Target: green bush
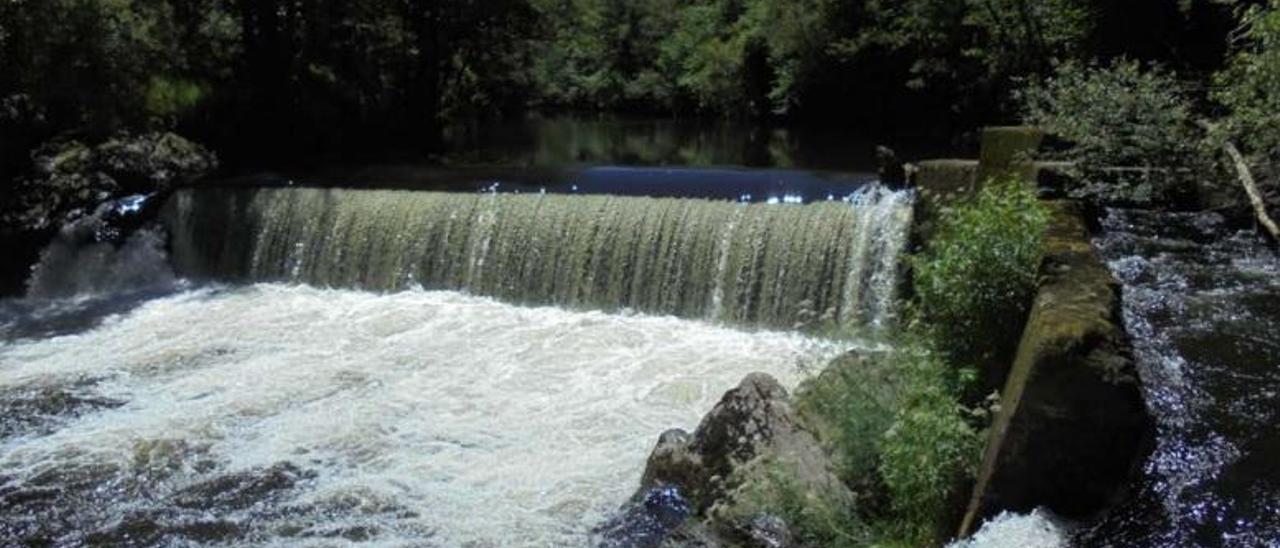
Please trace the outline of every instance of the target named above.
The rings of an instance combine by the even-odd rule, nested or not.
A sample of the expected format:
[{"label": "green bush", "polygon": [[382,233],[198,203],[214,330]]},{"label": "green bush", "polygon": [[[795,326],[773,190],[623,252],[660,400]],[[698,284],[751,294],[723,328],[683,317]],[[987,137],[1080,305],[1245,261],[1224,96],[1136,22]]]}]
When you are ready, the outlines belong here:
[{"label": "green bush", "polygon": [[878,462],[879,438],[892,425],[899,398],[899,375],[888,355],[867,357],[850,354],[836,359],[819,375],[804,382],[796,392],[797,409],[811,422],[818,425],[820,436],[836,459],[840,475],[846,478],[863,478],[874,471]]},{"label": "green bush", "polygon": [[973,413],[961,404],[961,395],[974,380],[967,370],[954,369],[939,353],[928,349],[928,339],[913,334],[892,344],[894,351],[839,358],[818,376],[803,383],[797,393],[797,405],[808,425],[812,424],[837,460],[841,477],[858,491],[861,502],[857,508],[837,508],[828,503],[788,492],[784,479],[774,478],[770,510],[784,519],[799,537],[822,546],[913,546],[933,544],[938,525],[944,520],[958,488],[971,478],[980,454],[979,433],[969,424]]},{"label": "green bush", "polygon": [[1018,180],[992,180],[973,200],[944,213],[937,233],[923,254],[914,259],[914,275],[918,316],[943,352],[957,365],[979,365],[1010,355],[1020,336],[1035,288],[1037,271],[1043,253],[1042,245],[1048,214],[1029,187]]},{"label": "green bush", "polygon": [[900,403],[891,426],[879,440],[880,456],[879,472],[891,499],[891,517],[878,528],[881,534],[896,542],[911,545],[932,545],[939,524],[945,517],[957,489],[973,476],[980,457],[981,446],[979,434],[969,423],[970,412],[958,402],[970,378],[960,374],[936,353],[918,345],[898,349],[893,355],[893,362],[902,379]]},{"label": "green bush", "polygon": [[[1070,148],[1059,155],[1059,159],[1075,162],[1078,184],[1071,192],[1077,197],[1108,203],[1146,204],[1180,200],[1191,193],[1212,165],[1194,121],[1191,104],[1180,82],[1170,73],[1157,68],[1143,69],[1137,62],[1122,60],[1106,66],[1066,63],[1059,66],[1053,76],[1042,82],[1032,82],[1016,93],[1027,121],[1070,143]],[[1114,171],[1112,167],[1144,168],[1136,171]]]}]

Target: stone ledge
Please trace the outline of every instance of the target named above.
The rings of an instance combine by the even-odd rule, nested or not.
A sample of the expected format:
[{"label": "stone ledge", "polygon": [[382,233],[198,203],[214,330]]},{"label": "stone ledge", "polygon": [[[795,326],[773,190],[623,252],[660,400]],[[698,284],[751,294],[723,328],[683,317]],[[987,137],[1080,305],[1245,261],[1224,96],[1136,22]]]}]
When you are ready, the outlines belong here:
[{"label": "stone ledge", "polygon": [[1051,203],[1052,217],[1046,240],[1046,256],[1042,264],[1040,287],[1009,375],[960,534],[967,535],[983,520],[1003,511],[1027,512],[1041,506],[1068,518],[1084,518],[1103,510],[1118,494],[1149,447],[1152,425],[1145,409],[1126,334],[1121,325],[1119,286],[1093,250],[1080,212],[1075,204]]}]

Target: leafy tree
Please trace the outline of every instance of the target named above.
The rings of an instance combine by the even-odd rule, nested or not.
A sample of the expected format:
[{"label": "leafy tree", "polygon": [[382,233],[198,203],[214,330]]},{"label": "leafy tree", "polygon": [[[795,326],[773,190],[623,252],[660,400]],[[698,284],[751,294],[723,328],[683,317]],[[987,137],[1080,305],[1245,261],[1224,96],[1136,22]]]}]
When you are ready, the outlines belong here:
[{"label": "leafy tree", "polygon": [[699,108],[724,113],[732,113],[735,109],[758,110],[742,85],[748,49],[752,44],[752,36],[736,23],[743,7],[739,2],[722,1],[688,7],[682,11],[678,27],[664,47],[664,65],[678,67],[677,82],[681,91],[689,94]]},{"label": "leafy tree", "polygon": [[[1157,67],[1144,70],[1137,62],[1121,60],[1105,66],[1065,63],[1043,82],[1034,82],[1017,93],[1028,121],[1067,141],[1071,145],[1059,158],[1075,161],[1078,186],[1072,190],[1077,196],[1101,201],[1144,204],[1175,199],[1193,192],[1211,166],[1204,152],[1188,95],[1174,75]],[[1118,166],[1148,168],[1137,172],[1116,172],[1109,169]]]},{"label": "leafy tree", "polygon": [[1263,5],[1255,5],[1242,10],[1240,38],[1226,68],[1215,77],[1216,84],[1213,98],[1226,107],[1227,112],[1222,129],[1223,135],[1236,139],[1259,172],[1273,187],[1280,176],[1280,1],[1270,0]]},{"label": "leafy tree", "polygon": [[119,126],[144,126],[152,113],[147,108],[157,104],[146,99],[159,82],[176,78],[183,68],[172,51],[181,51],[180,32],[170,5],[162,0],[21,0],[0,5],[0,41],[0,69],[6,76],[0,83],[0,97],[22,96],[32,107],[32,114],[54,128],[75,128],[97,137],[105,136]]},{"label": "leafy tree", "polygon": [[1084,43],[1092,28],[1087,0],[907,0],[903,1],[867,0],[865,11],[865,23],[858,32],[838,41],[835,46],[842,55],[854,57],[879,49],[897,53],[910,64],[908,87],[954,97],[956,110],[997,111],[1014,78],[1047,73],[1055,61],[1079,58]]},{"label": "leafy tree", "polygon": [[548,27],[536,44],[537,54],[533,62],[533,77],[543,101],[554,104],[603,108],[630,106],[639,109],[668,109],[673,107],[674,76],[660,60],[664,37],[677,25],[681,11],[676,0],[659,0],[651,2],[630,2],[622,0],[533,0],[534,9]]}]

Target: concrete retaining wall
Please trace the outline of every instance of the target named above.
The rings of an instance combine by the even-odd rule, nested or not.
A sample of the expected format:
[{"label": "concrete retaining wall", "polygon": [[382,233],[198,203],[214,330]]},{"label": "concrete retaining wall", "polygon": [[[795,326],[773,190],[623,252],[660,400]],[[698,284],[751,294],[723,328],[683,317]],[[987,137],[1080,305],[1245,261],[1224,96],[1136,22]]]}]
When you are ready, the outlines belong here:
[{"label": "concrete retaining wall", "polygon": [[[985,519],[1005,510],[1024,512],[1043,506],[1065,517],[1085,518],[1104,509],[1114,500],[1150,447],[1152,424],[1146,412],[1120,313],[1119,287],[1104,263],[1094,254],[1080,207],[1070,202],[1049,202],[1052,212],[1037,295],[1001,394],[1001,407],[994,420],[981,467],[960,528],[960,536],[966,536]],[[1016,177],[1051,194],[1060,194],[1060,174],[1070,169],[1068,164],[1035,161],[1044,136],[1038,129],[1022,127],[985,128],[979,160],[946,159],[919,162],[908,170],[918,191],[915,241],[922,244],[932,237],[938,216],[952,205],[975,194],[992,177]]]},{"label": "concrete retaining wall", "polygon": [[1024,512],[1043,506],[1065,517],[1084,518],[1100,511],[1113,501],[1149,447],[1151,427],[1121,321],[1119,286],[1092,249],[1081,213],[1073,203],[1052,203],[1053,214],[1041,271],[1042,281],[1008,378],[974,490],[959,534],[966,535],[983,520],[1005,510]]}]

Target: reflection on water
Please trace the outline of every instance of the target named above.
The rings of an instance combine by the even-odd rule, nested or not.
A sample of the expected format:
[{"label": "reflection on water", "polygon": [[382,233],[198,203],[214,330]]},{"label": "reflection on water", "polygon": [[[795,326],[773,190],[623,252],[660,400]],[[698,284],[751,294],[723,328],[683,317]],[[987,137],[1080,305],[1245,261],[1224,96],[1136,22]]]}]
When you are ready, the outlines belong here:
[{"label": "reflection on water", "polygon": [[156,299],[83,333],[0,345],[0,546],[46,541],[62,545],[184,545],[188,543],[308,545],[368,540],[378,545],[475,546],[570,546],[586,544],[587,533],[633,491],[656,434],[674,426],[690,429],[724,392],[753,370],[772,373],[789,385],[845,347],[795,334],[738,331],[671,318],[515,307],[458,293],[413,291],[385,295],[276,285],[191,291]]},{"label": "reflection on water", "polygon": [[587,117],[555,116],[529,118],[502,123],[470,127],[450,135],[453,153],[448,156],[452,163],[477,163],[522,166],[579,166],[604,165],[712,167],[733,166],[863,172],[875,170],[874,139],[850,129],[771,128],[722,120],[621,118],[610,116]]},{"label": "reflection on water", "polygon": [[1123,287],[1125,325],[1132,335],[1148,407],[1157,421],[1157,445],[1132,496],[1082,537],[1087,546],[1280,546],[1280,406],[1280,261],[1249,232],[1234,232],[1217,214],[1167,214],[1114,210],[1104,220],[1105,235],[1096,242]]},{"label": "reflection on water", "polygon": [[926,144],[907,142],[882,143],[854,131],[763,127],[717,120],[631,119],[612,117],[579,117],[561,116],[532,118],[467,128],[446,138],[452,151],[434,161],[368,164],[301,169],[286,174],[283,179],[295,184],[470,191],[581,193],[689,197],[760,202],[791,199],[808,202],[842,198],[877,178],[876,145],[894,145],[902,159],[944,155],[950,151]]}]

